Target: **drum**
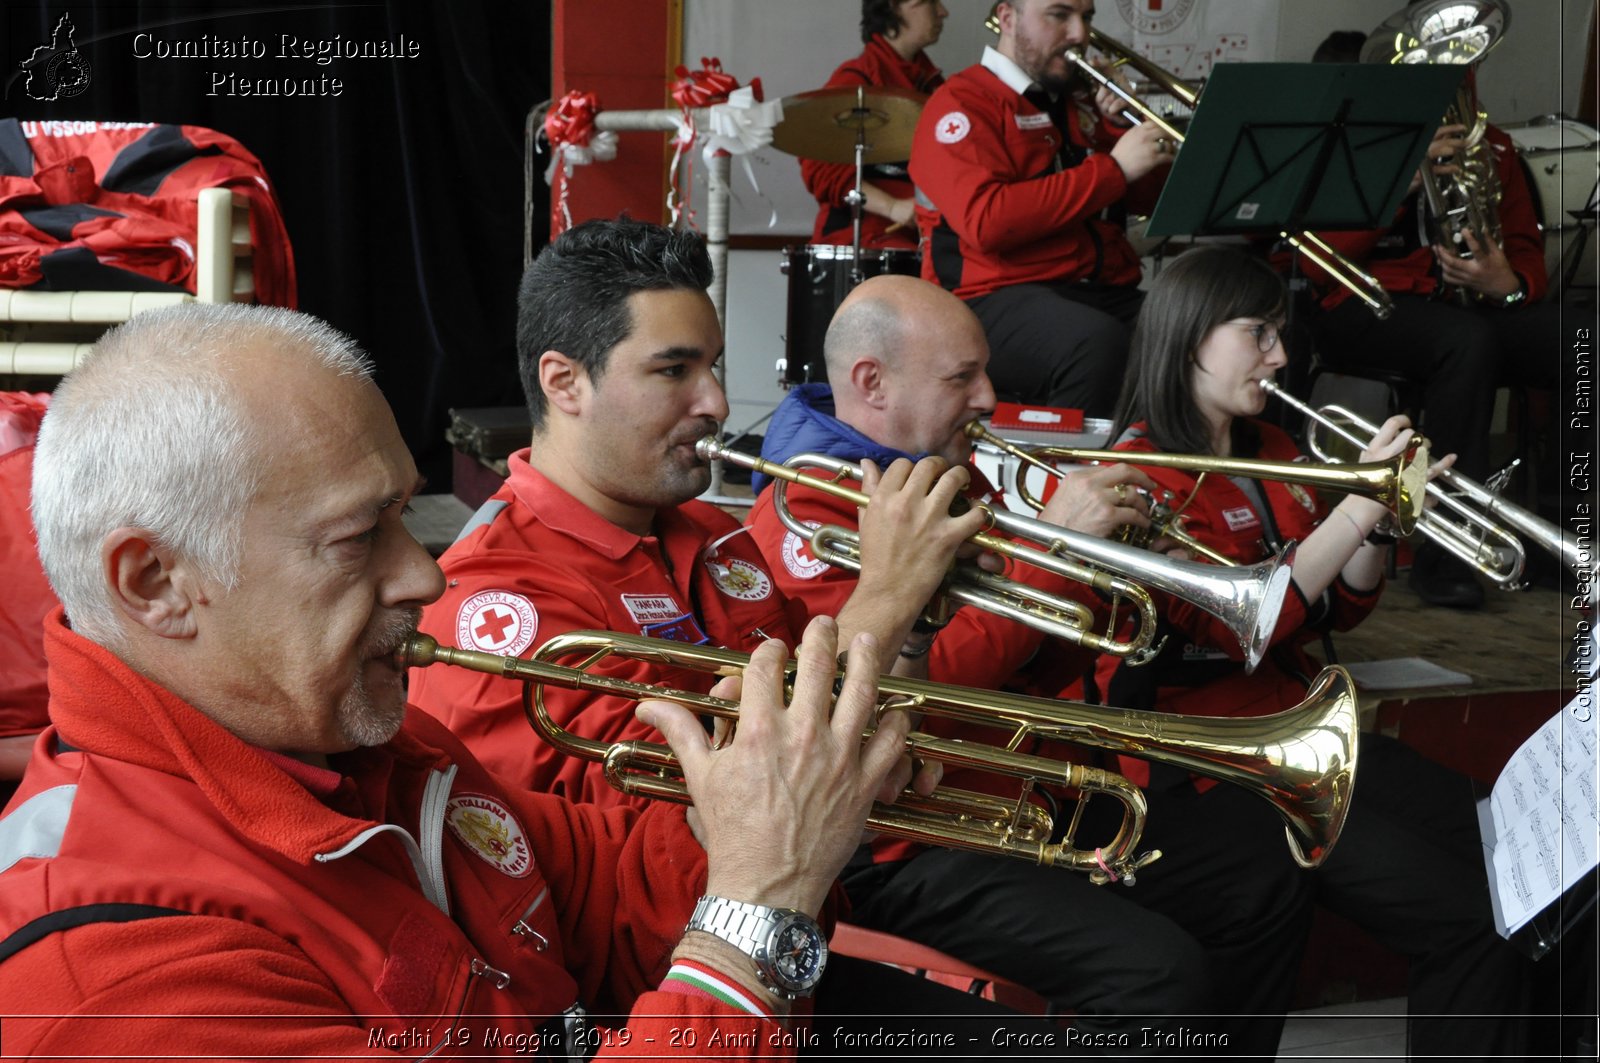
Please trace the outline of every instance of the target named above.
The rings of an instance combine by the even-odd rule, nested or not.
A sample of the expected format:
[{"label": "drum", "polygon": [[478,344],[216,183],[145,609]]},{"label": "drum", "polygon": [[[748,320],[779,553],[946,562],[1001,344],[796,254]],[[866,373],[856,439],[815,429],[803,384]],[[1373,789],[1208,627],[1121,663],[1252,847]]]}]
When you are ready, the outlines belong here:
[{"label": "drum", "polygon": [[[785,357],[780,368],[780,383],[785,386],[827,379],[823,356],[824,337],[834,312],[852,288],[853,251],[851,245],[807,245],[784,248],[781,269],[788,277],[788,299],[785,338]],[[920,252],[914,249],[861,249],[860,270],[863,279],[885,273],[918,276],[920,272]]]},{"label": "drum", "polygon": [[[1596,240],[1593,233],[1582,237],[1583,224],[1571,215],[1591,206],[1600,174],[1600,158],[1595,150],[1600,143],[1600,131],[1579,121],[1558,115],[1548,115],[1502,128],[1516,146],[1545,236],[1547,268],[1553,286],[1571,269],[1577,269],[1576,277],[1595,277]],[[1571,260],[1571,255],[1582,255],[1582,265]]]}]

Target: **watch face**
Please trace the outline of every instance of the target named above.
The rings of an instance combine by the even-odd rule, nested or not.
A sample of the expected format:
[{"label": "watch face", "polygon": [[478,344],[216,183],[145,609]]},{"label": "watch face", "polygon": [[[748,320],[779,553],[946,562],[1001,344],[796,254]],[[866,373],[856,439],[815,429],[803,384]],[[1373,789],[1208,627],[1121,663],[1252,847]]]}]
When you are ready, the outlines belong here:
[{"label": "watch face", "polygon": [[802,916],[792,916],[779,924],[772,937],[771,967],[775,978],[789,991],[804,992],[813,989],[820,977],[828,955],[826,943],[815,924]]}]

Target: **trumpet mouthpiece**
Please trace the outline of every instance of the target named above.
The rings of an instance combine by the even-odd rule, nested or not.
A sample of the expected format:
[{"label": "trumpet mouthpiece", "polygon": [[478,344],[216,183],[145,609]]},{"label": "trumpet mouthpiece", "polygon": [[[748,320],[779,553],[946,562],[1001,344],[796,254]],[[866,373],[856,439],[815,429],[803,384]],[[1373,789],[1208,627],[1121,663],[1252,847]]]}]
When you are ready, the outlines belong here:
[{"label": "trumpet mouthpiece", "polygon": [[708,461],[715,460],[723,455],[723,448],[717,439],[713,436],[705,436],[695,444],[696,455],[703,460]]},{"label": "trumpet mouthpiece", "polygon": [[408,638],[395,652],[394,657],[397,665],[401,668],[426,666],[434,662],[438,648],[437,640],[425,634],[417,633]]}]

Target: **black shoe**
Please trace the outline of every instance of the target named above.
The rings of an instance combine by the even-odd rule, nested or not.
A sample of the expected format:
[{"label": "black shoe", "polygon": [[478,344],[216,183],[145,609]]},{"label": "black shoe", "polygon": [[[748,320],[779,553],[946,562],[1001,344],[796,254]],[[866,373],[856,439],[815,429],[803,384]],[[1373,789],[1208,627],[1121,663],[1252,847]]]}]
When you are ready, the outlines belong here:
[{"label": "black shoe", "polygon": [[1468,610],[1480,608],[1484,601],[1484,593],[1470,566],[1429,541],[1417,549],[1409,580],[1410,588],[1427,604]]}]

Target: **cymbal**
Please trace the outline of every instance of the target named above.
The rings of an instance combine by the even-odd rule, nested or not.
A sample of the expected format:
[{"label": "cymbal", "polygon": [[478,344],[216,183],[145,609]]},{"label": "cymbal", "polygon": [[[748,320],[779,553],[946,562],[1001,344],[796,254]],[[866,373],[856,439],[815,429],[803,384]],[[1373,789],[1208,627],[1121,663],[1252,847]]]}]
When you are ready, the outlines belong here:
[{"label": "cymbal", "polygon": [[891,88],[821,89],[783,98],[784,119],[774,128],[773,145],[785,153],[821,162],[854,164],[858,133],[864,136],[863,164],[902,162],[909,158],[914,134],[926,96],[909,90]]}]

